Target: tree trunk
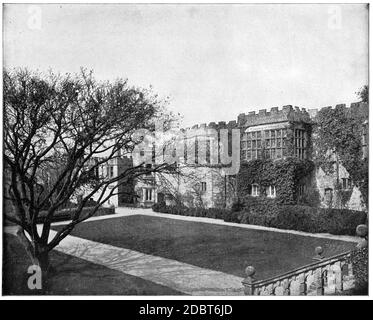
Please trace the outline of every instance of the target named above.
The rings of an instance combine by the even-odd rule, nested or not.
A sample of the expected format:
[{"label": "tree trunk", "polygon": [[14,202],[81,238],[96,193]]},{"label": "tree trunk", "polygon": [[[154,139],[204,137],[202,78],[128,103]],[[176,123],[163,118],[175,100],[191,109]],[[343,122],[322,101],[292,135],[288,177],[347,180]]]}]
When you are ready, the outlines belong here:
[{"label": "tree trunk", "polygon": [[46,245],[42,244],[36,244],[36,248],[35,255],[36,261],[41,270],[42,282],[42,289],[40,290],[40,294],[46,294],[49,290],[49,279],[51,275],[51,267],[49,255],[49,251],[47,249]]},{"label": "tree trunk", "polygon": [[[49,252],[47,248],[46,244],[35,242],[32,243],[26,236],[23,229],[20,227],[16,230],[15,234],[24,247],[28,256],[30,257],[31,263],[30,268],[32,265],[40,267],[41,273],[41,289],[32,289],[37,294],[45,294],[48,290],[48,280],[50,273],[51,266],[50,265]],[[34,275],[37,271],[33,268],[30,272],[30,277]]]},{"label": "tree trunk", "polygon": [[44,274],[45,272],[46,276],[50,270],[50,265],[49,252],[44,249],[38,250],[40,250],[36,255],[36,257],[38,264]]}]

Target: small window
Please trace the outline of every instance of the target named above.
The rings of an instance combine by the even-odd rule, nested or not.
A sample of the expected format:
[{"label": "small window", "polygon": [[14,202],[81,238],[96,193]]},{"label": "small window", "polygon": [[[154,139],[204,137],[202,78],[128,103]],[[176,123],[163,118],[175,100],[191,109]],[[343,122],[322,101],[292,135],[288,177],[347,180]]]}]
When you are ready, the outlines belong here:
[{"label": "small window", "polygon": [[331,188],[325,188],[324,193],[326,195],[328,195],[332,193],[333,191],[333,189]]},{"label": "small window", "polygon": [[271,197],[272,198],[276,197],[276,191],[275,186],[271,186],[273,185],[269,186],[266,189],[266,193],[267,197]]},{"label": "small window", "polygon": [[255,197],[259,196],[259,185],[255,184],[254,183],[251,187],[251,195]]},{"label": "small window", "polygon": [[299,185],[298,188],[298,196],[303,196],[305,193],[305,185]]},{"label": "small window", "polygon": [[145,201],[152,201],[152,189],[145,189]]},{"label": "small window", "polygon": [[[146,164],[146,170],[151,170],[152,168],[152,164]],[[149,176],[153,173],[150,172],[146,172],[146,175]]]},{"label": "small window", "polygon": [[99,169],[100,168],[96,167],[94,169],[94,176],[97,178],[99,178]]},{"label": "small window", "polygon": [[325,188],[324,192],[325,200],[327,204],[328,205],[330,206],[332,204],[333,200],[333,189],[331,188]]},{"label": "small window", "polygon": [[201,182],[201,191],[205,192],[207,189],[207,183],[205,182]]},{"label": "small window", "polygon": [[352,180],[349,178],[342,178],[342,188],[343,190],[347,190],[352,189]]},{"label": "small window", "polygon": [[114,167],[113,166],[109,166],[108,169],[108,176],[109,178],[113,178],[114,176]]}]

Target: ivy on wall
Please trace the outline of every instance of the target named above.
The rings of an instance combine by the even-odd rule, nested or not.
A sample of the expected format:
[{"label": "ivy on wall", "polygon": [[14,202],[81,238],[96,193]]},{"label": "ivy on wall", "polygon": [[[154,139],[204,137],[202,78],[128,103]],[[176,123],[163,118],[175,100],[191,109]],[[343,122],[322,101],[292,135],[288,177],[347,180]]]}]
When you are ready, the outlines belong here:
[{"label": "ivy on wall", "polygon": [[[362,195],[362,202],[368,207],[368,158],[363,156],[363,147],[362,143],[363,129],[363,123],[368,117],[368,105],[361,105],[363,106],[353,112],[343,106],[338,106],[334,109],[330,108],[324,108],[319,111],[317,117],[317,124],[315,127],[315,151],[314,158],[316,162],[327,174],[331,174],[335,172],[337,167],[336,162],[341,163],[347,171],[355,186],[357,186]],[[343,196],[348,197],[348,195]]]},{"label": "ivy on wall", "polygon": [[287,128],[286,133],[285,151],[285,155],[288,156],[292,156],[294,153],[294,123],[292,122],[290,122]]},{"label": "ivy on wall", "polygon": [[242,163],[237,178],[237,189],[240,197],[244,197],[250,193],[251,187],[254,184],[258,184],[260,189],[260,196],[266,196],[266,188],[269,186],[275,186],[276,192],[276,202],[284,204],[296,204],[298,187],[301,180],[309,175],[314,168],[313,162],[309,160],[301,160],[297,158],[290,157],[285,159],[271,160],[270,159],[262,160],[257,159]]},{"label": "ivy on wall", "polygon": [[337,182],[336,182],[334,186],[335,186],[336,196],[337,197],[336,201],[336,205],[340,207],[341,209],[343,208],[347,208],[347,205],[350,200],[352,195],[353,189],[343,189],[342,185],[339,181]]}]

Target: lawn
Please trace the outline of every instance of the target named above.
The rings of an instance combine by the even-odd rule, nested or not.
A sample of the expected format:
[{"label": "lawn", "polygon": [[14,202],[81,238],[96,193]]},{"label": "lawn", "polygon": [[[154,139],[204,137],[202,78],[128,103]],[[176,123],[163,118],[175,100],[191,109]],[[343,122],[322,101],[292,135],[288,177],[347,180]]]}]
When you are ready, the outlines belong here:
[{"label": "lawn", "polygon": [[[316,246],[323,246],[326,256],[334,255],[351,249],[357,244],[348,242],[267,231],[253,230],[236,227],[211,224],[207,223],[186,221],[142,215],[135,215],[95,221],[91,221],[78,225],[71,235],[99,242],[142,252],[191,264],[196,266],[215,270],[238,276],[243,277],[245,268],[250,264],[257,269],[256,278],[261,279],[280,274],[294,268],[313,262],[314,250]],[[55,227],[56,231],[61,227]]]}]

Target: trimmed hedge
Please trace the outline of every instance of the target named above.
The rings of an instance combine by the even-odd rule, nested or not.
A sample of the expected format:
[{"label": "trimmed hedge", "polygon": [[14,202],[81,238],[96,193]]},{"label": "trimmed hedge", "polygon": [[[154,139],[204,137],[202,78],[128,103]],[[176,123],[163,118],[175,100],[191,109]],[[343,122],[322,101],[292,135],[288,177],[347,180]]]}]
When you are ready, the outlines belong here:
[{"label": "trimmed hedge", "polygon": [[[55,222],[69,220],[71,220],[75,212],[73,207],[70,209],[66,209],[55,212],[52,221]],[[101,216],[105,215],[114,214],[115,212],[115,208],[113,207],[107,208],[109,207],[100,207],[93,216]],[[38,220],[38,223],[43,223],[46,213],[46,211],[42,211],[39,216],[37,220]],[[92,208],[94,207],[84,207],[81,213],[82,218],[85,214],[89,214],[90,210],[94,209]]]},{"label": "trimmed hedge", "polygon": [[243,202],[234,206],[241,210],[233,214],[231,218],[228,216],[226,221],[237,222],[237,218],[240,223],[244,223],[284,229],[288,229],[313,233],[327,233],[339,235],[356,235],[356,227],[360,224],[366,224],[367,215],[366,212],[341,209],[318,208],[299,205],[285,205],[277,203],[275,199],[256,198],[252,197],[246,197]]},{"label": "trimmed hedge", "polygon": [[163,203],[157,203],[152,206],[153,211],[163,213],[188,216],[203,217],[219,219],[224,219],[228,215],[230,215],[230,210],[226,209],[210,208],[190,208],[182,206],[168,206]]},{"label": "trimmed hedge", "polygon": [[367,215],[365,212],[342,209],[328,209],[297,205],[285,205],[279,204],[273,199],[256,198],[250,197],[243,203],[233,204],[232,210],[212,208],[191,208],[176,206],[167,206],[163,203],[153,204],[153,211],[179,215],[203,217],[222,219],[229,222],[258,225],[282,229],[293,230],[315,233],[328,233],[338,235],[356,235],[356,227],[360,224],[366,224]]}]

